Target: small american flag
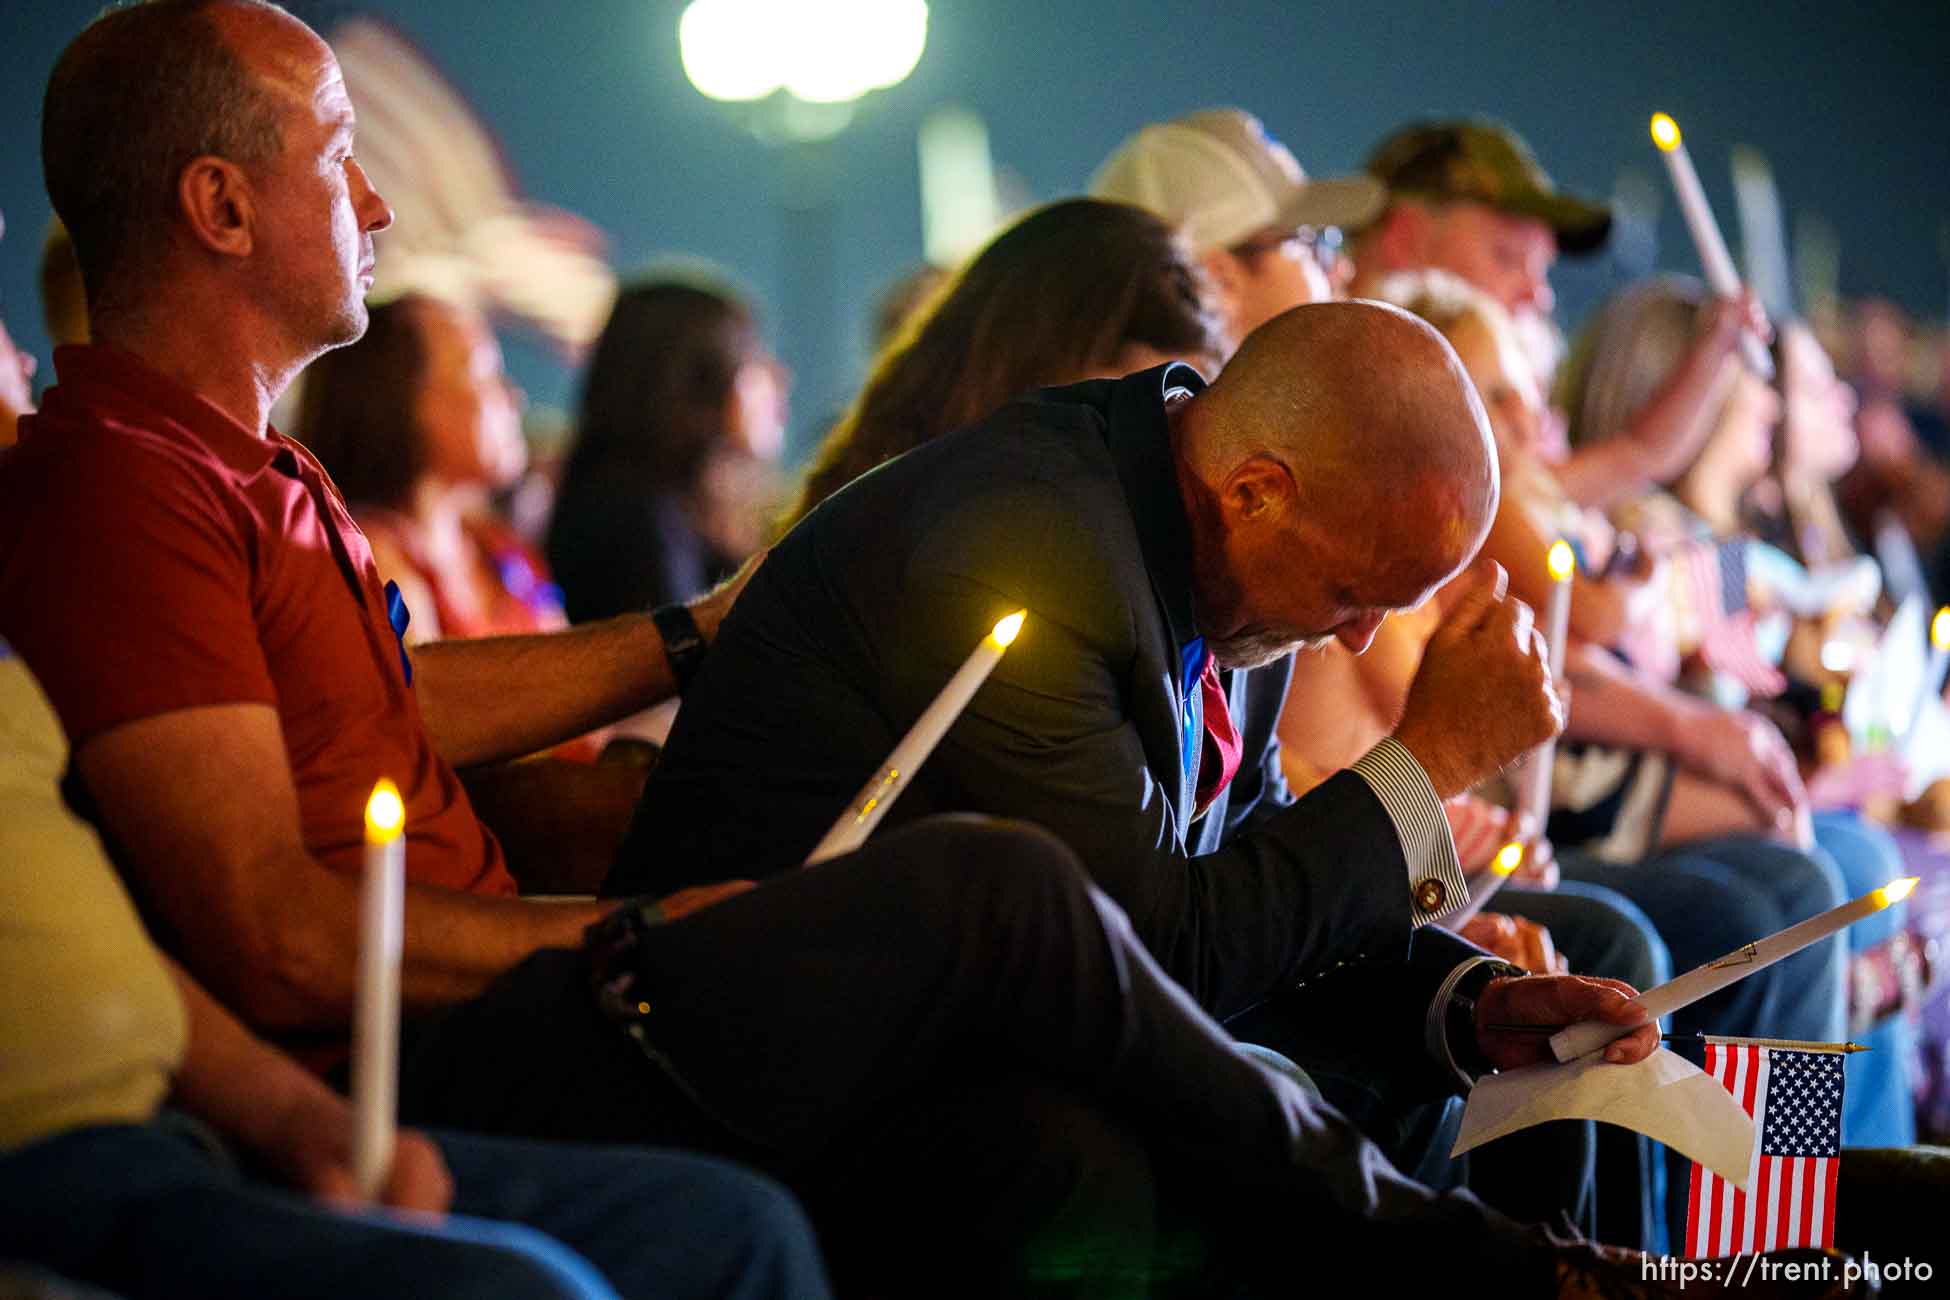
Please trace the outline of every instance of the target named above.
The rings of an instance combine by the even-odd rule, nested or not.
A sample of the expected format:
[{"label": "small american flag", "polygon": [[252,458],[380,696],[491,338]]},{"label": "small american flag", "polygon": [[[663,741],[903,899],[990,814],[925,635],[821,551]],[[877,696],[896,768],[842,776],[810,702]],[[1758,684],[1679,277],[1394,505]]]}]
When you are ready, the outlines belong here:
[{"label": "small american flag", "polygon": [[1760,653],[1756,640],[1754,611],[1748,608],[1746,590],[1746,539],[1737,539],[1716,543],[1688,543],[1680,560],[1687,582],[1688,597],[1695,617],[1699,653],[1709,667],[1734,679],[1752,695],[1769,698],[1782,694],[1788,683],[1779,670]]},{"label": "small american flag", "polygon": [[1840,1140],[1844,1058],[1840,1053],[1796,1051],[1748,1045],[1707,1043],[1704,1070],[1722,1083],[1754,1119],[1759,1139],[1746,1193],[1695,1163],[1692,1171],[1685,1254],[1699,1258],[1719,1258],[1741,1253],[1801,1247],[1832,1247]]}]

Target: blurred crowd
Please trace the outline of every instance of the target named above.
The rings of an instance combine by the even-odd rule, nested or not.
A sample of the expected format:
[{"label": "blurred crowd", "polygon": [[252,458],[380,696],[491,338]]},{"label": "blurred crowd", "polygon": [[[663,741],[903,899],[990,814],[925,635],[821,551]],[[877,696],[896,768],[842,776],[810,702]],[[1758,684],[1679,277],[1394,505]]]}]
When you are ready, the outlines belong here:
[{"label": "blurred crowd", "polygon": [[[1840,1147],[1899,1149],[1950,1133],[1946,1027],[1928,1023],[1950,929],[1950,733],[1927,613],[1950,601],[1950,332],[1877,298],[1780,313],[1674,273],[1630,283],[1576,323],[1555,318],[1552,267],[1606,247],[1611,211],[1559,187],[1512,126],[1483,119],[1410,122],[1376,143],[1361,174],[1321,178],[1243,108],[1138,125],[1068,197],[1018,215],[961,266],[918,269],[884,291],[869,375],[802,468],[783,463],[792,379],[731,272],[675,266],[626,280],[583,363],[570,437],[531,448],[490,315],[432,289],[364,300],[393,212],[361,173],[331,49],[279,9],[158,0],[98,20],[53,70],[42,139],[57,224],[38,252],[51,359],[1,346],[0,485],[1,843],[0,961],[16,994],[0,1053],[0,1256],[47,1295],[402,1294],[597,1296],[1276,1294],[1335,1267],[1267,1248],[1295,1231],[1310,1250],[1427,1255],[1403,1276],[1474,1267],[1513,1294],[1664,1294],[1636,1252],[1682,1254],[1690,1160],[1628,1129],[1558,1120],[1451,1159],[1461,1097],[1484,1072],[1547,1060],[1536,1027],[1630,1015],[1623,998],[1905,877],[1919,893],[1671,1017],[1668,1033],[1850,1043]],[[385,1201],[445,1220],[348,1209],[344,1130],[362,788],[398,779],[409,811],[403,1120]],[[801,872],[806,851],[1004,607],[1028,610],[1025,637],[866,850]],[[1640,1025],[1606,1059],[1632,1069],[1657,1046]],[[1568,581],[1562,644],[1540,637]]]}]

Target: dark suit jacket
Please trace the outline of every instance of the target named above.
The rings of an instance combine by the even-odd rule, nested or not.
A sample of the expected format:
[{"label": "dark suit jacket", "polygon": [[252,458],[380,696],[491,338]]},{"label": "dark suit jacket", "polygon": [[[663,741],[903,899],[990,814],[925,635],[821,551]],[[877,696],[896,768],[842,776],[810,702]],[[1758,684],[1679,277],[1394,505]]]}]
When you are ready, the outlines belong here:
[{"label": "dark suit jacket", "polygon": [[1362,777],[1343,772],[1295,804],[1281,777],[1274,733],[1291,665],[1224,674],[1245,749],[1238,777],[1198,821],[1181,743],[1202,737],[1196,701],[1182,690],[1181,648],[1192,638],[1189,537],[1172,465],[1162,399],[1169,386],[1203,387],[1190,368],[1175,366],[1043,393],[878,468],[827,501],[777,546],[735,606],[691,687],[607,891],[652,894],[727,876],[761,877],[796,867],[999,616],[1027,608],[1023,633],[889,816],[890,822],[942,811],[978,811],[1039,822],[1067,842],[1169,972],[1208,1010],[1223,1018],[1358,955],[1387,965],[1408,1007],[1474,948],[1440,931],[1417,932],[1415,971],[1403,966],[1412,937],[1407,868],[1396,827]]}]

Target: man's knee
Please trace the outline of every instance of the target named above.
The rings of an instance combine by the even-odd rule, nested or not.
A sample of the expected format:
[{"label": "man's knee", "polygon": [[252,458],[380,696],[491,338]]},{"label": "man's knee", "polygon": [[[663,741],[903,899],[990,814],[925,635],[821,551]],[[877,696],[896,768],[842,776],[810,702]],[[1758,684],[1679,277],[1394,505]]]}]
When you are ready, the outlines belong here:
[{"label": "man's knee", "polygon": [[[458,1300],[592,1300],[609,1292],[602,1279],[586,1260],[542,1233],[517,1224],[503,1223],[464,1225],[450,1220],[448,1234],[434,1233],[399,1246],[395,1265],[408,1274],[438,1280],[437,1293]],[[475,1231],[460,1237],[469,1225]]]},{"label": "man's knee", "polygon": [[1595,954],[1589,970],[1577,972],[1622,980],[1642,990],[1654,987],[1672,977],[1671,959],[1664,941],[1644,913],[1624,899],[1615,896],[1604,900],[1592,899],[1593,919],[1588,931]]},{"label": "man's knee", "polygon": [[1024,821],[968,814],[953,814],[929,818],[904,829],[899,840],[901,857],[921,862],[946,875],[958,888],[998,899],[1019,900],[1041,906],[1054,895],[1082,897],[1089,887],[1082,863],[1062,840],[1040,827]]},{"label": "man's knee", "polygon": [[1620,980],[1642,991],[1663,983],[1671,977],[1671,963],[1666,947],[1655,931],[1649,933],[1631,925],[1621,923],[1618,928],[1605,934],[1599,957],[1579,973]]},{"label": "man's knee", "polygon": [[1035,824],[1016,819],[973,814],[944,814],[919,821],[901,830],[902,841],[916,844],[954,865],[975,868],[1015,869],[1030,873],[1081,873],[1080,859],[1057,836]]},{"label": "man's knee", "polygon": [[1827,852],[1819,848],[1807,850],[1769,841],[1749,840],[1739,842],[1738,852],[1731,859],[1750,884],[1764,890],[1793,922],[1840,906],[1847,898],[1842,870]]},{"label": "man's knee", "polygon": [[814,1231],[798,1201],[784,1187],[764,1176],[727,1166],[702,1162],[684,1191],[685,1218],[690,1241],[685,1258],[698,1294],[716,1294],[723,1290],[752,1295],[787,1296],[824,1291],[823,1268]]},{"label": "man's knee", "polygon": [[1831,814],[1815,819],[1817,843],[1832,856],[1842,875],[1845,895],[1852,898],[1889,883],[1905,874],[1907,870],[1899,846],[1887,831],[1854,815]]}]

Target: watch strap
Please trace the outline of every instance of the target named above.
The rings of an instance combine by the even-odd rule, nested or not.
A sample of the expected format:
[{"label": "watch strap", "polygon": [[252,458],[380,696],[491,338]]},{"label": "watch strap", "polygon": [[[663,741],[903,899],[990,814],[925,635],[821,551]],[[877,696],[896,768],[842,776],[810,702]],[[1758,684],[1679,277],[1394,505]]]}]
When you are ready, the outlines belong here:
[{"label": "watch strap", "polygon": [[661,606],[651,611],[650,616],[662,639],[664,652],[669,663],[680,694],[689,688],[701,665],[706,646],[693,615],[685,604],[675,603]]}]

